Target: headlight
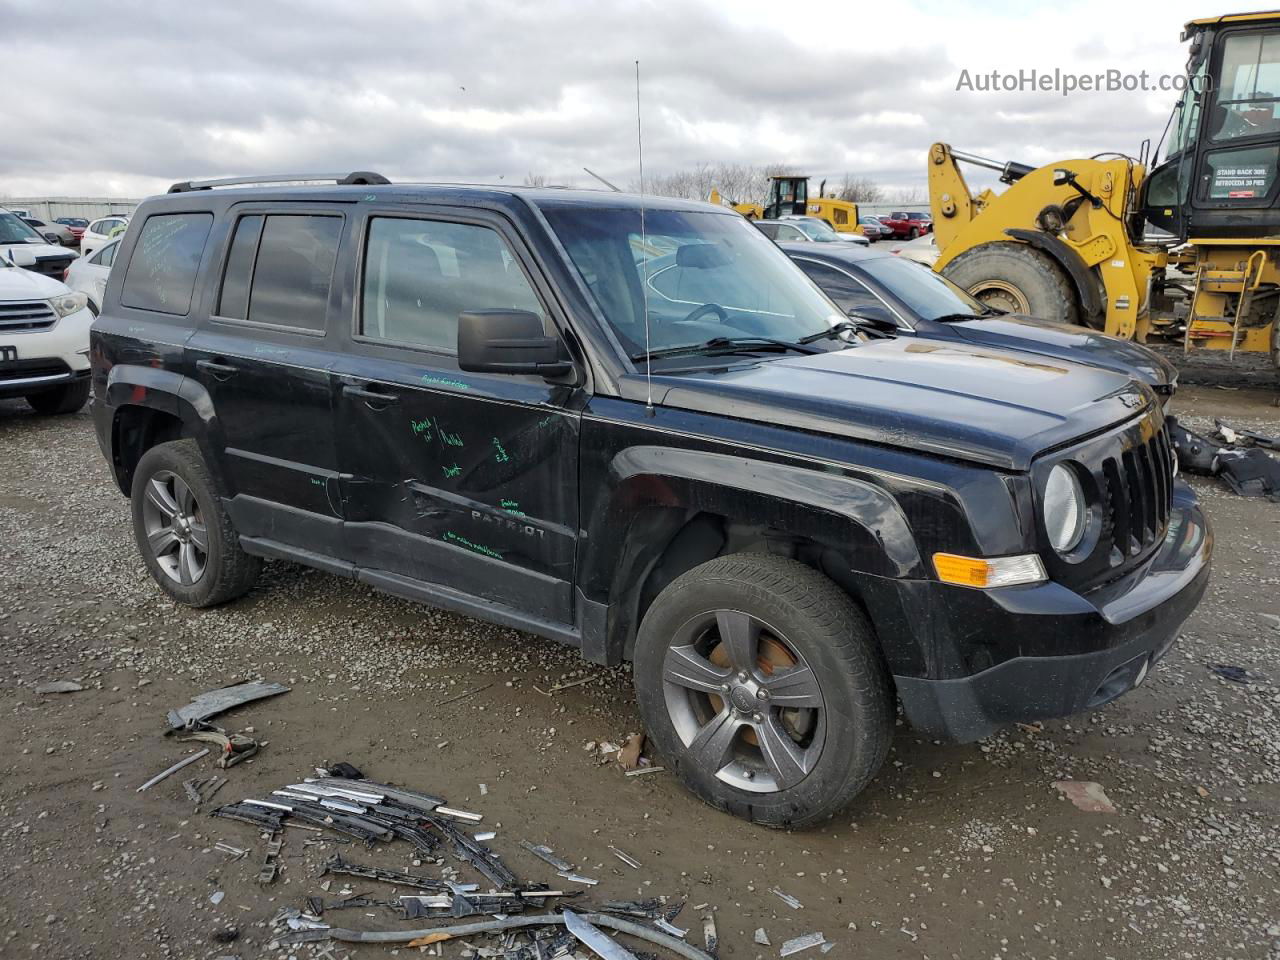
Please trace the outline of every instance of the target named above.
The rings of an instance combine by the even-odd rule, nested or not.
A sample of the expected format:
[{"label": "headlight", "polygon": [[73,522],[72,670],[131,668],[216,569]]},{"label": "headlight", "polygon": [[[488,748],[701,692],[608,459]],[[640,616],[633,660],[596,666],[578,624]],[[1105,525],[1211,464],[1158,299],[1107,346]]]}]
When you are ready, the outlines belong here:
[{"label": "headlight", "polygon": [[1085,532],[1087,506],[1081,485],[1074,471],[1066,464],[1058,464],[1051,470],[1044,489],[1043,499],[1044,521],[1051,545],[1059,554],[1066,554],[1078,546]]},{"label": "headlight", "polygon": [[67,294],[57,296],[49,299],[48,302],[59,318],[65,317],[82,309],[87,306],[87,298],[85,294],[78,292],[72,292]]}]

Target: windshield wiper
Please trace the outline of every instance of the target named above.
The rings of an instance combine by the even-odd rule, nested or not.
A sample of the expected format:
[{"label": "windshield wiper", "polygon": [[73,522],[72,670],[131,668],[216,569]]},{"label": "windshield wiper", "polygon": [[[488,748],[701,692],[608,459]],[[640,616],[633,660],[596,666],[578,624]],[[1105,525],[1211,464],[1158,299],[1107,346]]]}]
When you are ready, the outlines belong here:
[{"label": "windshield wiper", "polygon": [[846,333],[866,332],[875,329],[873,325],[865,322],[861,323],[849,320],[842,320],[826,330],[800,338],[799,343],[804,344],[809,344],[826,339],[836,339]]},{"label": "windshield wiper", "polygon": [[1006,311],[1000,310],[986,305],[980,313],[966,312],[958,312],[945,314],[932,318],[936,322],[946,322],[985,318],[1005,315]]},{"label": "windshield wiper", "polygon": [[630,358],[633,362],[642,362],[669,357],[692,355],[705,355],[709,356],[766,351],[792,351],[805,354],[815,354],[823,351],[809,346],[803,341],[795,342],[765,337],[716,337],[699,344],[692,344],[659,349],[635,355]]}]

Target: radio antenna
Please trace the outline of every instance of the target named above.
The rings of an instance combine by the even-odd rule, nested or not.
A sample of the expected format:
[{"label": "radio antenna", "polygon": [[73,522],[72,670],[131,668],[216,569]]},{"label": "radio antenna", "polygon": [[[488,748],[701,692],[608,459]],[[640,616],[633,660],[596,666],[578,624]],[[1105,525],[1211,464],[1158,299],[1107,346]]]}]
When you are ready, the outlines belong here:
[{"label": "radio antenna", "polygon": [[644,312],[646,380],[646,416],[654,417],[652,386],[649,304],[648,297],[648,251],[645,212],[645,190],[643,160],[640,90],[640,67],[639,60],[635,60],[635,72],[637,139],[640,195],[640,217],[642,260],[642,303]]}]

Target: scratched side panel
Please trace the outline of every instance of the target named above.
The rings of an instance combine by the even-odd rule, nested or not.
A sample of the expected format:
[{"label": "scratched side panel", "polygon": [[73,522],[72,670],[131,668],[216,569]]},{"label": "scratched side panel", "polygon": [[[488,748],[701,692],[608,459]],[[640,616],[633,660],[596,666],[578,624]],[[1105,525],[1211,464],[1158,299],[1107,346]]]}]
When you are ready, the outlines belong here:
[{"label": "scratched side panel", "polygon": [[[350,555],[358,567],[395,573],[431,584],[445,586],[549,620],[571,623],[577,505],[576,492],[578,415],[564,408],[566,390],[530,378],[490,377],[457,371],[449,358],[420,354],[404,362],[346,356],[336,379],[340,426],[346,455],[346,538]],[[386,404],[342,391],[342,386],[373,387],[396,398]]]}]

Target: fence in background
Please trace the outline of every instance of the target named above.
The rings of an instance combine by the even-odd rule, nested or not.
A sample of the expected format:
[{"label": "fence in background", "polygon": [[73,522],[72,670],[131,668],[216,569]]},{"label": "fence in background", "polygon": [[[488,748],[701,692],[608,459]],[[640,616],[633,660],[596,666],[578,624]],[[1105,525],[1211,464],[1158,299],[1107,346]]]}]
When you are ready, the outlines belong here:
[{"label": "fence in background", "polygon": [[0,196],[0,209],[26,209],[32,217],[52,222],[60,217],[81,217],[91,220],[114,214],[130,214],[141,201],[136,199],[101,197],[14,197]]}]

